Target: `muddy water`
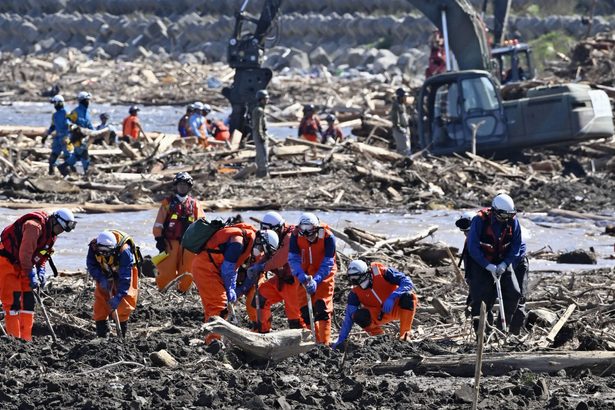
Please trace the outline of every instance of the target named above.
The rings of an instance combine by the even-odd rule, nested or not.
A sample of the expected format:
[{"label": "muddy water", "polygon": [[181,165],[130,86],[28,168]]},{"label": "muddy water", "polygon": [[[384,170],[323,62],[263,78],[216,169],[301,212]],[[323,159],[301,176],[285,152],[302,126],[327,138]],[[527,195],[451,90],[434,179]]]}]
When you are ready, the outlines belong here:
[{"label": "muddy water", "polygon": [[[84,269],[87,244],[99,231],[109,228],[121,229],[130,233],[141,247],[144,255],[157,253],[151,232],[156,210],[138,212],[110,214],[77,214],[78,225],[75,231],[68,234],[62,234],[57,241],[55,261],[60,269],[75,270]],[[440,241],[459,248],[463,246],[464,237],[454,225],[461,211],[428,211],[414,214],[374,214],[339,212],[316,212],[320,219],[333,227],[342,230],[345,226],[352,225],[391,237],[410,236],[435,225],[439,228],[434,237],[426,241]],[[602,234],[605,228],[590,221],[548,217],[543,214],[523,214],[520,219],[529,251],[537,250],[548,245],[555,251],[594,247],[598,255],[598,266],[615,266],[615,261],[603,259],[613,253],[614,238]],[[532,270],[578,270],[592,268],[587,265],[565,265],[535,259],[532,263]],[[4,227],[26,211],[0,209],[0,227]],[[286,219],[293,222],[299,218],[300,212],[296,211],[282,212]],[[247,221],[249,217],[262,217],[263,211],[241,213]],[[233,213],[208,213],[209,218],[221,217],[226,218]],[[347,253],[351,252],[351,248],[341,241],[338,248]]]}]

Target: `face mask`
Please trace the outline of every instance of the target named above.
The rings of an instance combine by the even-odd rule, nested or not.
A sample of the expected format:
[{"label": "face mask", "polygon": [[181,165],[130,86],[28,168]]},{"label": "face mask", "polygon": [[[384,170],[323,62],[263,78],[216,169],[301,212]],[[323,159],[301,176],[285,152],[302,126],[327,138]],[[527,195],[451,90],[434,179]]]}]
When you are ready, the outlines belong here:
[{"label": "face mask", "polygon": [[362,282],[358,285],[363,289],[366,289],[370,287],[370,279],[368,278]]},{"label": "face mask", "polygon": [[259,256],[261,254],[261,250],[259,248],[255,247],[252,250],[252,255],[255,257]]}]

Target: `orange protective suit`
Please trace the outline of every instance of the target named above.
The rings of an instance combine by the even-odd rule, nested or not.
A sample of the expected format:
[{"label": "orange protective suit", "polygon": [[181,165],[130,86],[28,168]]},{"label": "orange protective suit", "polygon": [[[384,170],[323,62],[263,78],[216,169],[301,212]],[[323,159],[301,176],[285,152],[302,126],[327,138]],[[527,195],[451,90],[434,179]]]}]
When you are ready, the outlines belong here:
[{"label": "orange protective suit", "polygon": [[164,199],[159,209],[153,229],[154,238],[164,237],[166,241],[166,252],[168,256],[157,264],[157,272],[156,283],[159,290],[163,289],[172,281],[180,275],[187,273],[177,284],[177,290],[183,293],[188,291],[193,282],[191,271],[193,260],[196,255],[181,247],[181,238],[189,225],[197,219],[204,216],[203,212],[197,200],[188,195],[182,203],[174,194]]},{"label": "orange protective suit", "polygon": [[[259,285],[259,300],[261,308],[260,328],[260,332],[265,333],[270,332],[272,319],[271,314],[271,306],[284,301],[285,312],[289,323],[289,328],[297,328],[302,327],[300,305],[298,292],[302,289],[298,280],[292,276],[290,268],[288,264],[288,257],[290,245],[290,240],[294,227],[286,225],[283,229],[281,235],[281,243],[279,248],[265,264],[263,270],[273,272],[274,276],[265,282]],[[249,306],[252,308],[247,311],[250,319],[253,323],[257,322],[256,309],[251,306],[256,306],[256,300],[248,295],[246,301],[250,300]]]},{"label": "orange protective suit", "polygon": [[53,227],[48,215],[44,212],[31,212],[21,217],[3,230],[1,235],[2,241],[0,252],[0,265],[3,308],[5,312],[5,325],[7,333],[11,336],[29,341],[32,340],[32,328],[34,321],[34,312],[35,302],[30,283],[30,274],[33,269],[43,269],[57,237],[53,232]]},{"label": "orange protective suit", "polygon": [[[313,277],[318,284],[315,294],[311,295],[315,324],[316,338],[319,343],[329,345],[331,341],[331,319],[333,312],[333,297],[335,282],[335,274],[337,270],[335,251],[335,238],[327,225],[321,224],[318,235],[314,242],[310,242],[306,237],[299,235],[299,228],[295,229],[291,237],[289,255],[289,263],[296,278],[300,279],[301,273]],[[307,292],[303,287],[298,287],[298,300],[301,307],[302,318],[305,324],[309,324]],[[321,272],[328,259],[332,262],[327,272]],[[295,265],[300,259],[300,266]]]},{"label": "orange protective suit", "polygon": [[[203,249],[194,259],[192,267],[193,277],[201,298],[204,309],[204,320],[206,321],[213,316],[221,316],[226,318],[228,314],[227,287],[222,276],[222,266],[224,262],[234,263],[235,277],[229,279],[228,285],[234,289],[236,285],[236,271],[250,256],[256,235],[256,229],[248,224],[238,223],[223,228],[216,232],[206,243]],[[235,262],[228,260],[230,250],[236,243],[242,248]],[[215,339],[221,339],[218,334],[211,333],[205,338],[207,345]]]}]

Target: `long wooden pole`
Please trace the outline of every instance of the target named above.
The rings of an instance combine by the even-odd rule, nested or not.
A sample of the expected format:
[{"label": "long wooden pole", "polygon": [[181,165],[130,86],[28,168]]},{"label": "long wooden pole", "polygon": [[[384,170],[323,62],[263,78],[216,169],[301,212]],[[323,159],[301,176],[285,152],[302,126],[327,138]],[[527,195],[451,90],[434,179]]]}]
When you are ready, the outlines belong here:
[{"label": "long wooden pole", "polygon": [[475,370],[474,391],[474,396],[473,401],[472,410],[476,410],[479,398],[480,381],[482,364],[484,342],[484,338],[486,309],[485,303],[481,302],[480,316],[478,330],[477,339],[478,337],[477,353]]}]

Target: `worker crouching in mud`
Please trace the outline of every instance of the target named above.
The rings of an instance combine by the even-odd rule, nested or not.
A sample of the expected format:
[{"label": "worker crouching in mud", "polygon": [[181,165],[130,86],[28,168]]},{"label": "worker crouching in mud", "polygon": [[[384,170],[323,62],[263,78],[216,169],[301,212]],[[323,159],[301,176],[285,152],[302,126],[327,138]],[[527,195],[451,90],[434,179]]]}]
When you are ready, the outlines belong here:
[{"label": "worker crouching in mud", "polygon": [[[237,302],[237,271],[251,256],[257,235],[256,229],[249,224],[233,221],[223,225],[212,234],[203,244],[193,263],[192,270],[193,276],[203,304],[205,321],[214,316],[228,317],[230,309],[234,311],[233,305]],[[220,335],[213,333],[209,333],[205,340],[208,346],[208,351],[215,354],[223,348]]]},{"label": "worker crouching in mud", "polygon": [[132,238],[125,233],[118,230],[107,230],[102,232],[90,242],[86,262],[89,273],[96,281],[94,308],[94,318],[96,325],[96,334],[100,337],[106,337],[109,332],[108,319],[118,320],[123,338],[126,334],[128,321],[131,314],[136,308],[138,292],[138,284],[140,253]]},{"label": "worker crouching in mud", "polygon": [[193,178],[186,172],[180,172],[174,177],[173,184],[175,194],[164,199],[159,209],[153,229],[153,234],[156,241],[156,247],[161,254],[162,260],[156,264],[158,273],[156,277],[156,283],[159,290],[165,290],[170,286],[171,282],[177,279],[177,291],[184,293],[188,291],[193,282],[191,271],[193,261],[195,254],[183,248],[180,241],[188,226],[203,215],[199,202],[189,194],[193,185]]},{"label": "worker crouching in mud", "polygon": [[338,339],[332,347],[337,348],[341,347],[348,337],[354,322],[362,328],[370,335],[379,335],[384,333],[382,325],[398,319],[400,328],[399,340],[408,340],[410,333],[418,302],[411,279],[403,273],[379,263],[375,262],[369,266],[363,260],[354,260],[348,265],[347,276],[349,281],[353,286],[349,294],[344,319]]}]

